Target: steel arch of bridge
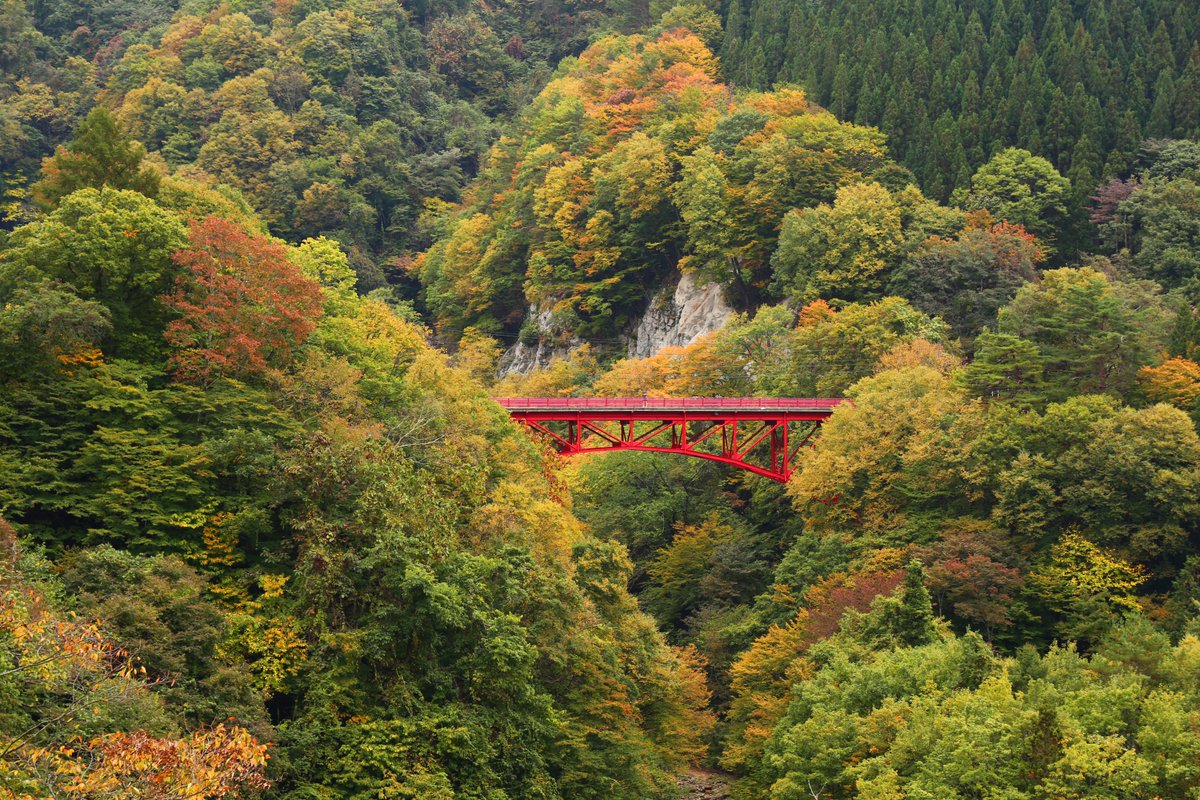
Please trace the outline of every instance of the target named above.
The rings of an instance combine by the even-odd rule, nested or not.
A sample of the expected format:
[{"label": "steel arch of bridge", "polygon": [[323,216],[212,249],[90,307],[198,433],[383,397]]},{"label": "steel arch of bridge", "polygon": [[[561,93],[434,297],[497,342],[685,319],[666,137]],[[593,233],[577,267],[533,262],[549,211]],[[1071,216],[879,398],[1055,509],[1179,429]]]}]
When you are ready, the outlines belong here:
[{"label": "steel arch of bridge", "polygon": [[686,455],[723,463],[781,482],[787,482],[800,449],[812,442],[821,425],[844,400],[835,398],[495,398],[515,420],[542,435],[564,456],[621,451],[640,451]]}]

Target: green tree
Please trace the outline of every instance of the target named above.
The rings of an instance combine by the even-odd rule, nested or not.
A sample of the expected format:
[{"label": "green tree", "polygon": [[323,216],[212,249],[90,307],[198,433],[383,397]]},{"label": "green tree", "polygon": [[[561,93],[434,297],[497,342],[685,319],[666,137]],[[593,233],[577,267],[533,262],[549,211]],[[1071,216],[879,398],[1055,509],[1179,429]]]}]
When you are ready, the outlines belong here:
[{"label": "green tree", "polygon": [[753,557],[748,546],[749,533],[733,520],[712,514],[697,525],[678,525],[669,546],[662,548],[646,570],[652,582],[643,593],[648,608],[668,627],[680,629],[689,615],[750,600],[765,583],[766,565]]},{"label": "green tree", "polygon": [[1036,404],[1042,400],[1044,389],[1044,368],[1042,355],[1036,344],[1015,336],[984,331],[976,340],[974,357],[961,376],[962,383],[972,394],[985,399],[1005,399],[1027,404]]},{"label": "green tree", "polygon": [[1033,342],[1041,353],[1047,397],[1059,400],[1080,392],[1105,392],[1125,396],[1132,390],[1138,369],[1149,362],[1164,343],[1163,337],[1171,317],[1155,287],[1137,283],[1113,282],[1094,269],[1058,269],[1044,273],[1040,282],[1022,287],[1011,302],[999,312],[998,332]]},{"label": "green tree", "polygon": [[1139,609],[1135,591],[1145,579],[1145,571],[1137,565],[1130,564],[1096,546],[1077,533],[1068,533],[1052,548],[1049,560],[1031,571],[1028,587],[1053,618],[1055,633],[1071,639],[1097,642],[1116,621],[1121,612]]},{"label": "green tree", "polygon": [[1044,546],[1066,528],[1077,528],[1102,547],[1117,548],[1120,555],[1143,564],[1161,565],[1187,551],[1195,503],[1188,494],[1200,478],[1196,468],[1200,456],[1195,431],[1185,412],[1162,404],[1142,409],[1118,408],[1109,397],[1086,395],[1048,406],[1044,414],[1030,413],[1017,417],[1005,411],[990,416],[986,430],[970,449],[972,463],[988,464],[985,475],[978,475],[979,487],[995,497],[992,517],[1025,541]]},{"label": "green tree", "polygon": [[0,313],[0,361],[11,378],[54,371],[66,362],[85,354],[89,350],[96,350],[111,331],[110,315],[107,308],[99,303],[82,299],[76,294],[48,280],[29,286],[22,286],[9,294]]},{"label": "green tree", "polygon": [[147,152],[141,144],[125,138],[119,130],[116,118],[108,109],[97,105],[81,123],[69,145],[58,147],[54,156],[45,160],[42,167],[43,177],[32,189],[37,202],[51,208],[57,207],[64,197],[84,188],[108,188],[134,191],[152,198],[156,195],[160,181],[159,174],[143,162]]},{"label": "green tree", "polygon": [[1043,254],[1031,235],[1018,226],[1000,224],[989,229],[968,228],[953,239],[932,237],[911,253],[891,280],[890,291],[907,298],[918,308],[949,323],[953,334],[969,342],[985,328],[994,327],[998,310],[1011,299],[1022,284],[1034,279]]},{"label": "green tree", "polygon": [[820,438],[814,447],[802,452],[787,490],[809,529],[832,533],[850,529],[885,542],[902,541],[909,524],[918,533],[931,512],[944,517],[969,510],[970,500],[958,463],[963,456],[961,444],[982,421],[980,405],[967,397],[946,376],[924,366],[884,371],[857,383],[847,394],[856,402],[840,408],[825,424]]},{"label": "green tree", "polygon": [[50,278],[71,287],[81,298],[98,302],[107,308],[112,321],[112,341],[103,342],[105,349],[127,357],[150,358],[162,351],[161,337],[169,312],[159,299],[171,289],[178,271],[171,255],[186,243],[186,231],[179,217],[138,192],[105,188],[86,188],[62,198],[54,212],[12,232],[10,249],[0,267],[0,294]]},{"label": "green tree", "polygon": [[[1200,240],[1200,179],[1200,171],[1195,179],[1186,177],[1152,179],[1143,187],[1134,192],[1117,207],[1119,221],[1126,226],[1132,239],[1134,262],[1141,274],[1158,282],[1168,289],[1181,288],[1193,299],[1200,297],[1200,260],[1196,255]],[[1157,167],[1165,171],[1172,170],[1170,158],[1166,164],[1160,160]]]},{"label": "green tree", "polygon": [[776,287],[780,291],[805,300],[820,297],[852,300],[875,299],[882,291],[890,271],[899,261],[903,241],[900,210],[889,192],[877,184],[860,184],[839,189],[834,204],[789,212],[783,222],[778,247],[772,259]]},{"label": "green tree", "polygon": [[935,641],[936,635],[931,597],[925,585],[925,575],[923,565],[915,559],[905,567],[903,582],[892,596],[875,598],[870,612],[860,619],[849,617],[842,625],[855,636],[871,642],[876,646],[891,644],[908,647],[921,646]]},{"label": "green tree", "polygon": [[206,581],[178,557],[140,557],[107,545],[78,551],[59,563],[64,587],[77,598],[79,612],[104,621],[154,678],[164,682],[163,694],[178,715],[195,726],[231,717],[266,739],[272,734],[249,669],[229,652],[230,620],[206,593]]},{"label": "green tree", "polygon": [[717,161],[716,152],[704,146],[684,160],[681,179],[675,190],[675,201],[688,232],[689,256],[684,263],[686,267],[695,267],[700,274],[725,283],[746,282],[747,278],[743,275],[734,217],[728,206],[728,183]]},{"label": "green tree", "polygon": [[782,342],[778,352],[779,366],[764,374],[756,389],[779,396],[840,396],[857,381],[872,374],[883,356],[899,345],[922,339],[934,343],[946,341],[946,329],[942,321],[918,311],[902,298],[890,297],[871,304],[850,304],[835,312],[820,300],[801,310],[798,326]]},{"label": "green tree", "polygon": [[1001,220],[1021,226],[1038,236],[1051,249],[1067,218],[1067,201],[1070,196],[1070,183],[1045,159],[1034,155],[1027,150],[1009,148],[998,153],[972,176],[969,190],[962,193],[958,200],[961,206],[968,209],[985,209]]}]

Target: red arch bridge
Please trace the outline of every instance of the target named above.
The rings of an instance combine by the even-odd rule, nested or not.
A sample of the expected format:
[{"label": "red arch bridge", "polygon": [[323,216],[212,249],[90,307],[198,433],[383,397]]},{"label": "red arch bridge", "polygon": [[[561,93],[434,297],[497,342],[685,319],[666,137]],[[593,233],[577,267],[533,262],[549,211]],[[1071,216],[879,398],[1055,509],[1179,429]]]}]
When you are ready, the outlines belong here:
[{"label": "red arch bridge", "polygon": [[783,483],[790,477],[799,449],[811,443],[822,424],[845,399],[829,398],[495,398],[515,420],[546,437],[561,454],[570,455],[622,451],[644,451],[685,455],[725,463]]}]

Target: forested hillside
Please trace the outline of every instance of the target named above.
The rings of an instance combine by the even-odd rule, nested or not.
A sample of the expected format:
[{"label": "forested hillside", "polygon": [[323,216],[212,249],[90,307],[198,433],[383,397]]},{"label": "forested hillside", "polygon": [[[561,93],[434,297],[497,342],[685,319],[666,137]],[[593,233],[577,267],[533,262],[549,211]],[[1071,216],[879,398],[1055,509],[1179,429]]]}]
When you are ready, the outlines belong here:
[{"label": "forested hillside", "polygon": [[[755,800],[1182,800],[1200,796],[1200,191],[1198,10],[1177,0],[869,2],[406,4],[389,0],[5,2],[0,21],[0,799],[417,798],[432,800],[666,800],[721,773],[699,796]],[[785,485],[709,461],[635,452],[564,461],[487,397],[844,397]],[[734,313],[721,329],[644,358],[626,357],[630,330],[680,273],[717,288]],[[525,373],[497,374],[502,351],[517,341],[560,355]]]},{"label": "forested hillside", "polygon": [[[786,211],[833,198],[839,187],[889,174],[883,138],[877,131],[845,124],[808,103],[803,92],[794,88],[734,98],[717,77],[717,61],[698,36],[676,27],[651,36],[607,37],[564,65],[519,122],[518,136],[501,138],[464,204],[436,222],[437,242],[417,263],[429,308],[442,329],[455,334],[470,326],[487,333],[513,332],[528,302],[551,317],[540,329],[528,318],[525,336],[613,335],[643,309],[648,295],[671,269],[685,268],[726,285],[747,304],[760,300],[769,276],[769,261]],[[926,203],[917,190],[903,194],[911,207]]]},{"label": "forested hillside", "polygon": [[596,3],[405,6],[397,2],[107,3],[31,3],[13,0],[5,6],[0,29],[0,174],[14,191],[37,174],[41,158],[63,142],[95,102],[112,110],[123,128],[172,170],[181,169],[192,181],[236,189],[274,233],[295,240],[319,234],[335,237],[348,251],[363,290],[399,279],[394,257],[421,244],[415,221],[426,200],[454,200],[506,119],[525,105],[545,80],[552,64],[584,47],[589,29],[626,22],[625,16]]},{"label": "forested hillside", "polygon": [[[261,233],[261,222],[206,189],[178,179],[150,180],[136,167],[92,187],[91,160],[123,149],[91,115],[82,140],[105,145],[61,159],[39,187],[52,207],[12,232],[0,263],[0,421],[0,507],[29,544],[22,549],[5,523],[0,688],[4,701],[0,787],[11,796],[216,796],[271,783],[279,796],[309,796],[320,788],[342,796],[645,797],[663,791],[674,768],[692,758],[707,727],[706,691],[688,652],[669,649],[623,588],[628,562],[613,545],[588,534],[559,501],[537,450],[471,380],[426,343],[424,331],[379,301],[360,298],[344,253],[325,237],[290,246]],[[157,795],[158,782],[193,781]]]},{"label": "forested hillside", "polygon": [[[1107,180],[1084,183],[1091,253],[1077,254],[1077,186],[1050,161],[1022,148],[1000,147],[946,206],[924,195],[911,174],[889,160],[879,131],[838,121],[794,87],[722,95],[708,106],[629,127],[609,124],[625,107],[670,108],[658,85],[641,77],[676,74],[659,54],[678,37],[668,30],[656,38],[604,42],[561,70],[540,99],[563,107],[580,94],[612,98],[576,114],[569,129],[582,143],[607,134],[596,152],[539,149],[545,116],[531,114],[527,145],[494,158],[511,180],[498,195],[487,171],[425,263],[437,269],[457,262],[476,270],[460,283],[468,300],[491,287],[488,265],[524,264],[524,298],[565,323],[548,336],[581,330],[574,299],[603,245],[647,287],[656,258],[718,281],[745,310],[716,332],[644,359],[615,358],[601,336],[529,375],[507,375],[493,390],[500,396],[849,396],[855,403],[836,411],[786,487],[710,464],[629,453],[569,465],[577,512],[597,533],[623,543],[634,563],[631,586],[671,639],[703,655],[718,717],[713,760],[737,776],[736,798],[1186,797],[1200,787],[1194,726],[1200,452],[1200,337],[1196,305],[1199,145],[1187,139],[1140,142],[1128,166]],[[657,193],[644,178],[626,205],[606,189],[610,156],[646,139],[678,157]],[[657,199],[657,238],[628,239],[636,225],[608,223]],[[498,241],[518,241],[530,254],[489,262]],[[594,74],[596,52],[627,92],[619,95]],[[460,358],[485,353],[472,331]],[[558,257],[556,272],[533,269]],[[578,75],[584,89],[565,92]]]},{"label": "forested hillside", "polygon": [[[1199,151],[1193,139],[1144,139],[1136,127],[1125,145],[1103,137],[1094,167],[1080,172],[1057,151],[1018,137],[1010,148],[998,122],[983,125],[997,137],[981,145],[970,166],[936,169],[956,181],[928,191],[919,176],[891,158],[908,146],[872,127],[850,124],[814,102],[805,80],[766,92],[737,92],[720,78],[721,67],[699,36],[671,21],[677,18],[708,32],[712,14],[690,6],[644,36],[604,38],[577,59],[568,59],[513,129],[492,148],[480,177],[456,208],[432,207],[428,218],[435,244],[415,261],[426,309],[441,333],[453,341],[468,327],[510,342],[610,341],[627,333],[666,276],[680,269],[721,285],[733,307],[750,312],[763,303],[788,299],[871,300],[895,293],[950,322],[967,343],[1038,266],[1069,266],[1094,253],[1112,258],[1114,270],[1195,296],[1197,203],[1192,175]],[[920,133],[913,146],[926,155],[937,149],[932,137]],[[1086,144],[1088,133],[1067,131],[1062,136]],[[1124,102],[1137,93],[1114,89]],[[725,62],[726,75],[744,61]],[[1068,112],[1074,124],[1091,117]]]},{"label": "forested hillside", "polygon": [[727,5],[722,55],[728,78],[734,85],[760,89],[779,81],[800,83],[838,118],[878,127],[889,136],[895,156],[916,174],[924,191],[940,201],[969,186],[970,175],[1000,149],[1014,145],[1045,157],[1077,187],[1074,206],[1078,211],[1099,179],[1122,173],[1135,164],[1143,139],[1194,138],[1200,134],[1200,19],[1189,0],[894,0],[875,2],[801,2],[797,0],[735,0]]}]

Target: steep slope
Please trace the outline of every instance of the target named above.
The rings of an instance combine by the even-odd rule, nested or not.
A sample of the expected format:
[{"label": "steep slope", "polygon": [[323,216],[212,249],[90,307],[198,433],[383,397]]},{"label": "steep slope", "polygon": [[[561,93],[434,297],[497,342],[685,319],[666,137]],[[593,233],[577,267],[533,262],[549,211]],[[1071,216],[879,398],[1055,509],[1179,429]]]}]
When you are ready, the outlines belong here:
[{"label": "steep slope", "polygon": [[[0,714],[0,749],[20,756],[0,762],[0,786],[37,769],[39,749],[65,753],[73,736],[194,730],[234,716],[271,744],[269,776],[276,796],[379,797],[646,798],[670,793],[673,772],[695,758],[708,726],[704,680],[691,653],[670,649],[624,588],[629,564],[619,549],[590,536],[572,515],[540,452],[471,379],[426,342],[426,332],[379,301],[358,297],[345,254],[328,238],[289,246],[262,233],[262,224],[219,194],[170,177],[140,191],[110,185],[78,187],[12,235],[0,254],[0,512],[29,544],[55,563],[22,579],[5,560],[4,587],[41,579],[54,602],[76,607],[150,670],[145,704],[97,711],[80,723],[69,695],[27,687],[23,669],[0,673],[0,697],[29,697],[34,718],[55,720],[28,730],[22,715]],[[131,152],[98,110],[41,187],[80,184],[111,152]],[[0,663],[26,664],[28,624],[8,613],[0,616]],[[97,755],[76,765],[85,771],[104,761]]]},{"label": "steep slope", "polygon": [[965,189],[973,172],[999,150],[1014,145],[1046,157],[1075,184],[1077,210],[1101,179],[1124,173],[1134,165],[1143,138],[1189,138],[1200,135],[1200,19],[1188,0],[1099,0],[1083,3],[1037,0],[891,0],[880,2],[805,2],[801,0],[736,0],[728,5],[722,55],[726,79],[740,87],[764,89],[778,81],[797,82],[840,118],[879,127],[888,135],[897,159],[916,174],[929,196],[945,201],[955,189]]},{"label": "steep slope", "polygon": [[236,188],[277,235],[294,241],[322,233],[344,244],[363,290],[383,285],[396,255],[421,244],[416,222],[425,198],[455,199],[504,122],[527,103],[561,57],[580,51],[593,28],[622,23],[623,17],[599,2],[502,3],[476,6],[391,2],[299,2],[187,3],[138,0],[131,2],[38,3],[14,0],[0,7],[0,171],[7,200],[37,173],[39,164],[97,102],[116,113],[125,132],[193,180]]},{"label": "steep slope", "polygon": [[562,66],[512,132],[491,150],[484,170],[460,207],[445,209],[432,224],[437,240],[415,265],[440,329],[455,339],[467,327],[524,340],[608,337],[622,333],[673,269],[692,270],[700,280],[717,282],[741,306],[758,302],[769,292],[770,261],[785,212],[833,200],[839,189],[866,180],[904,181],[885,156],[884,139],[877,131],[843,123],[809,103],[798,88],[735,97],[716,77],[716,60],[701,40],[685,28],[673,27],[654,35],[605,38]]}]

